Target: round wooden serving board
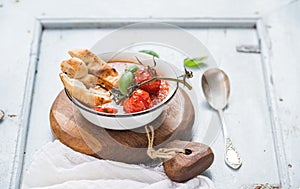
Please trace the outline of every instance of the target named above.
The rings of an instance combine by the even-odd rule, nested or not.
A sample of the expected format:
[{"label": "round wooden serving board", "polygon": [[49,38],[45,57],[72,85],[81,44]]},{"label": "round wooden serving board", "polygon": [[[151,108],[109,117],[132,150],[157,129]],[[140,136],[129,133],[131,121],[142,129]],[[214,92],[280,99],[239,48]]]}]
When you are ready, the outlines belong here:
[{"label": "round wooden serving board", "polygon": [[[53,103],[50,112],[50,124],[54,136],[64,144],[76,151],[99,158],[100,158],[129,163],[145,163],[151,161],[147,154],[147,138],[144,126],[133,130],[124,130],[126,131],[104,129],[89,122],[82,116],[77,108],[67,97],[64,91],[61,91]],[[183,89],[179,89],[173,98],[165,107],[165,109],[159,117],[150,124],[155,128],[154,147],[156,149],[164,146],[174,140],[190,140],[192,135],[192,129],[195,118],[194,108],[191,101],[186,93]]]}]

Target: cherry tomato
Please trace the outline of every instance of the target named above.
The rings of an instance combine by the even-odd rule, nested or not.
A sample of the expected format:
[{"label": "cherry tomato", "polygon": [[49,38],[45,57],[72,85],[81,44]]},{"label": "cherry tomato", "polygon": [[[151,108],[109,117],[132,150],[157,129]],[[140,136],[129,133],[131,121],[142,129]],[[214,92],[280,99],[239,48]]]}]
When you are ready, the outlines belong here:
[{"label": "cherry tomato", "polygon": [[123,107],[124,111],[127,113],[132,113],[142,111],[150,108],[151,106],[152,108],[152,102],[150,98],[149,93],[143,90],[139,89],[135,91],[134,91],[132,95],[128,98],[124,100]]},{"label": "cherry tomato", "polygon": [[[149,70],[145,68],[146,69],[139,69],[136,71],[135,78],[135,82],[139,84],[149,80],[153,78],[154,77],[152,73],[150,72],[154,72],[156,74],[155,68],[150,71]],[[146,91],[151,94],[157,94],[160,88],[161,80],[156,80],[140,87],[142,90]]]},{"label": "cherry tomato", "polygon": [[169,86],[167,81],[163,80],[161,80],[160,90],[159,90],[157,94],[153,95],[154,94],[150,95],[150,96],[153,105],[156,105],[162,101],[166,98],[169,92]]},{"label": "cherry tomato", "polygon": [[118,112],[117,109],[109,107],[95,107],[94,109],[99,112],[108,113],[114,114]]}]

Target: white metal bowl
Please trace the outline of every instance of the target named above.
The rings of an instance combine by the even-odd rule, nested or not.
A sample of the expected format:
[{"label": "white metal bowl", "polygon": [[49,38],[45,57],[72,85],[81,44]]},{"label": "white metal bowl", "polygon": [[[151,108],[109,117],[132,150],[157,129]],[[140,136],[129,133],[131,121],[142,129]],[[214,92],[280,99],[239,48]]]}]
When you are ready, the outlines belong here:
[{"label": "white metal bowl", "polygon": [[[69,98],[76,106],[79,110],[82,115],[90,122],[98,126],[109,129],[120,130],[128,130],[140,127],[145,125],[151,122],[157,118],[162,112],[165,104],[171,100],[175,94],[178,88],[178,82],[168,81],[169,85],[169,92],[167,96],[163,101],[151,108],[146,110],[134,113],[114,114],[102,113],[94,110],[88,107],[81,103],[71,96],[69,94],[66,89],[66,93]],[[153,57],[149,55],[141,53],[131,52],[121,52],[117,53],[107,53],[98,55],[103,59],[108,62],[137,62],[137,58],[142,61],[144,65],[153,65]],[[156,63],[156,69],[163,77],[177,78],[177,74],[170,64],[160,59],[155,59]]]}]

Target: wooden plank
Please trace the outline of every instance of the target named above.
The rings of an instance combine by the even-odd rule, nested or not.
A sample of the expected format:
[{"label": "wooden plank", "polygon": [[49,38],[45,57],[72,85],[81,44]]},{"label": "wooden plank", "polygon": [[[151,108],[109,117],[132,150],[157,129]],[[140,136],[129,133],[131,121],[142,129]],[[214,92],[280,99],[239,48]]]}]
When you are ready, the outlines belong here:
[{"label": "wooden plank", "polygon": [[[23,151],[19,153],[20,145],[17,145],[18,141],[21,142],[20,138],[24,128],[21,127],[24,126],[23,121],[26,122],[26,118],[23,114],[28,107],[23,108],[24,100],[30,95],[25,92],[27,77],[27,72],[29,68],[30,58],[33,27],[34,20],[25,16],[20,17],[16,16],[18,14],[18,10],[14,9],[9,9],[9,2],[0,2],[3,3],[3,7],[0,7],[0,20],[1,24],[0,37],[1,42],[0,47],[1,52],[0,60],[1,64],[0,75],[0,85],[1,91],[0,108],[4,110],[6,114],[6,116],[0,124],[0,188],[9,188],[11,183],[14,178],[13,175],[17,172],[16,167],[20,161],[18,161],[20,156]],[[15,160],[19,162],[14,164]],[[16,153],[18,154],[16,158]]]},{"label": "wooden plank", "polygon": [[178,26],[184,28],[255,28],[257,17],[249,18],[199,18],[195,17],[195,18],[149,18],[145,19],[141,18],[132,18],[128,19],[128,18],[124,19],[120,18],[79,18],[73,19],[57,18],[53,19],[41,18],[39,20],[43,25],[44,29],[71,29],[94,28],[118,28],[126,26],[131,24],[138,23],[166,23]]},{"label": "wooden plank", "polygon": [[273,12],[265,16],[263,21],[268,25],[266,31],[270,37],[271,46],[270,53],[270,65],[272,69],[272,87],[275,92],[275,99],[278,111],[278,121],[281,125],[284,149],[286,156],[286,160],[282,166],[288,171],[290,182],[289,188],[300,188],[300,181],[299,177],[300,173],[300,155],[299,151],[300,137],[300,121],[299,117],[300,109],[300,100],[299,102],[300,87],[299,83],[300,79],[300,57],[299,53],[300,45],[299,29],[300,25],[299,21],[300,13],[300,1],[292,1],[289,5],[279,10]]},{"label": "wooden plank", "polygon": [[[88,4],[79,0],[75,0],[70,3],[64,3],[57,7],[58,1],[49,1],[37,2],[33,0],[24,1],[20,0],[22,3],[14,3],[20,7],[31,15],[56,18],[79,18],[86,17],[93,18],[97,17],[112,18],[116,17],[121,18],[135,18],[139,17],[148,18],[169,17],[176,18],[185,17],[190,18],[205,17],[203,18],[212,17],[256,17],[277,9],[290,1],[271,0],[257,1],[236,1],[232,0],[228,1],[212,0],[213,1],[201,0],[190,0],[188,3],[180,0],[165,0],[161,2],[153,2],[134,0],[129,1],[125,3],[119,0],[107,1],[90,0]],[[9,3],[14,4],[13,0]]]},{"label": "wooden plank", "polygon": [[281,183],[279,184],[284,188],[288,188],[290,184],[290,180],[289,179],[287,163],[285,149],[283,141],[282,129],[279,120],[279,116],[277,108],[277,99],[275,91],[273,77],[271,67],[271,62],[270,58],[271,50],[271,46],[269,37],[267,34],[265,26],[260,19],[257,24],[257,32],[260,43],[261,49],[261,53],[262,65],[264,76],[266,92],[268,103],[268,107],[270,114],[270,118],[274,141],[276,160],[277,158],[278,171],[280,178]]},{"label": "wooden plank", "polygon": [[29,118],[31,113],[31,107],[33,98],[32,97],[35,85],[35,79],[37,68],[37,63],[39,55],[41,37],[42,33],[42,27],[38,20],[35,24],[34,34],[35,38],[34,37],[33,42],[31,45],[30,56],[30,60],[27,72],[27,77],[26,81],[25,88],[26,93],[24,94],[22,107],[21,112],[21,126],[19,127],[18,134],[16,142],[16,148],[13,163],[13,167],[10,185],[11,188],[20,187],[17,185],[14,183],[19,183],[22,172],[22,168],[24,157],[24,151],[26,143],[27,138],[27,134],[29,122]]}]

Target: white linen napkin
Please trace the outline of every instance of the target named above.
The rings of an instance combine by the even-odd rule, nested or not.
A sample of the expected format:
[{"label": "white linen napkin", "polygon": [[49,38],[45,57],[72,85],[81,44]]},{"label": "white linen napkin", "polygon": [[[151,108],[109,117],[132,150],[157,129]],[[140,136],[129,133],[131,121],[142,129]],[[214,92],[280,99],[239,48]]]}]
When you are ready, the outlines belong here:
[{"label": "white linen napkin", "polygon": [[53,141],[44,146],[36,156],[24,176],[22,187],[22,189],[27,189],[31,188],[38,189],[91,189],[120,189],[118,188],[129,189],[141,188],[146,189],[158,188],[203,189],[215,189],[213,182],[209,178],[200,175],[184,183],[176,183],[168,179],[163,170],[162,166],[152,168],[144,166],[123,163],[106,160],[101,160],[74,151],[57,140]]}]

